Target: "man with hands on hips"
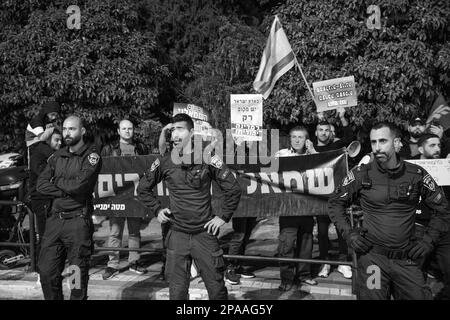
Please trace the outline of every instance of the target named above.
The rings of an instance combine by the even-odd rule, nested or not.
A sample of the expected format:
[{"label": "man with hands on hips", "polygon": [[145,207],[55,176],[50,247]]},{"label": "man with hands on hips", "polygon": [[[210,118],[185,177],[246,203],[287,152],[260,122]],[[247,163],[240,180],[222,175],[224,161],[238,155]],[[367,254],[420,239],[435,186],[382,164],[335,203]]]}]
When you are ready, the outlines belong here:
[{"label": "man with hands on hips", "polygon": [[[204,161],[202,152],[194,152],[192,140],[194,133],[194,127],[192,119],[186,114],[178,114],[173,117],[170,132],[170,140],[173,145],[173,150],[156,159],[150,168],[141,179],[138,188],[138,198],[162,224],[169,224],[169,229],[164,244],[167,249],[167,258],[165,268],[165,276],[169,283],[169,294],[171,300],[188,300],[188,294],[191,264],[194,260],[207,289],[209,298],[213,300],[226,300],[228,296],[223,277],[225,269],[223,251],[220,247],[217,237],[220,227],[231,219],[232,215],[237,208],[241,195],[241,189],[233,174],[218,156],[212,156],[209,161]],[[216,181],[223,194],[223,201],[222,210],[213,213],[211,203],[211,185],[212,179]],[[160,202],[153,192],[154,187],[163,180],[169,190],[169,196],[170,208],[162,208]]]}]

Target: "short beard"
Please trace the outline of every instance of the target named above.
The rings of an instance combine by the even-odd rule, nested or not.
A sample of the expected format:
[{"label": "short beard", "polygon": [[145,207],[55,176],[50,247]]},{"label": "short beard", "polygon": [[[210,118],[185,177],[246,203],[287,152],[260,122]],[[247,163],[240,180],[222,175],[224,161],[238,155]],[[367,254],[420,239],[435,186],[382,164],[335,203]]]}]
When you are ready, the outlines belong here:
[{"label": "short beard", "polygon": [[423,134],[422,132],[416,133],[415,131],[410,133],[411,137],[415,138],[416,139],[420,138]]},{"label": "short beard", "polygon": [[73,146],[77,144],[81,139],[81,136],[77,136],[79,137],[69,138],[70,139],[65,138],[64,141],[67,146]]}]

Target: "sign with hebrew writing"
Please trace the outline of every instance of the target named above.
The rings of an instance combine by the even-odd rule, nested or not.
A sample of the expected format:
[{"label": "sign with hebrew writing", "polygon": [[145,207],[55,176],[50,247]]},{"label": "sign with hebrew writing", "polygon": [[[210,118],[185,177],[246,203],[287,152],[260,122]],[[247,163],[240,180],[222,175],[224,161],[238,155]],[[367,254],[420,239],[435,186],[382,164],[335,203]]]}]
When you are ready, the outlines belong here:
[{"label": "sign with hebrew writing", "polygon": [[231,124],[232,134],[234,139],[240,139],[246,141],[262,141],[263,110],[263,104],[262,95],[258,94],[230,94],[231,116]]}]

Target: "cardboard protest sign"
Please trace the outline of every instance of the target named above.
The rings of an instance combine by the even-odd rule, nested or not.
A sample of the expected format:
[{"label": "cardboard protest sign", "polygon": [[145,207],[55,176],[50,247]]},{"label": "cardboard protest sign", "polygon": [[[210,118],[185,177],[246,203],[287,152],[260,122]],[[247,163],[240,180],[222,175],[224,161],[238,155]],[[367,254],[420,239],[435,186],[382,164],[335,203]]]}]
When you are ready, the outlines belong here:
[{"label": "cardboard protest sign", "polygon": [[179,103],[174,103],[173,111],[173,115],[180,113],[185,113],[189,115],[193,119],[194,125],[194,134],[200,135],[204,138],[211,137],[212,133],[211,131],[212,127],[209,123],[209,116],[208,112],[201,107],[197,106],[193,104]]},{"label": "cardboard protest sign", "polygon": [[357,94],[355,84],[354,76],[326,80],[313,83],[313,89],[317,108],[317,112],[322,112],[336,109],[342,107],[351,107],[357,105]]},{"label": "cardboard protest sign", "polygon": [[411,163],[418,165],[425,169],[433,178],[439,186],[450,186],[450,159],[427,159],[425,160],[405,160]]},{"label": "cardboard protest sign", "polygon": [[232,134],[235,139],[240,138],[245,141],[262,141],[263,108],[262,95],[258,94],[230,94],[231,112],[231,122]]}]

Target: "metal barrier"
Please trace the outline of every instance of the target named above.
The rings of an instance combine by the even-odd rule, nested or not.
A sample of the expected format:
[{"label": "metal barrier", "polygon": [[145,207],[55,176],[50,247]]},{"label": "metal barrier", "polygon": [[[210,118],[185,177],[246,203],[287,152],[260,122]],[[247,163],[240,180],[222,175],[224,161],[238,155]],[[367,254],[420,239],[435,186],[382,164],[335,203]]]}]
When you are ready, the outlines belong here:
[{"label": "metal barrier", "polygon": [[[342,265],[348,265],[352,267],[352,292],[356,293],[355,279],[357,275],[356,255],[353,251],[352,261],[321,260],[311,259],[289,258],[255,256],[233,255],[224,255],[224,258],[228,259],[254,261],[275,262],[302,263],[319,264]],[[30,268],[31,272],[36,272],[35,241],[35,237],[34,214],[23,201],[0,201],[0,205],[6,205],[22,207],[26,209],[29,217],[30,229],[29,231],[30,235],[30,243],[22,243],[0,242],[0,246],[7,246],[11,247],[26,246],[30,248],[30,257],[31,263]],[[105,251],[114,252],[112,251],[127,252],[133,251],[140,252],[163,253],[163,249],[147,248],[125,248],[103,247],[95,247],[93,251]],[[351,213],[351,221],[353,226],[353,216]]]},{"label": "metal barrier", "polygon": [[4,242],[0,242],[0,246],[9,247],[20,247],[25,246],[30,248],[30,268],[32,273],[36,271],[35,244],[35,229],[34,214],[24,202],[20,201],[9,201],[1,200],[0,205],[12,206],[16,206],[18,208],[25,208],[29,217],[29,221],[30,227],[29,231],[30,241],[29,243],[22,243]]}]

